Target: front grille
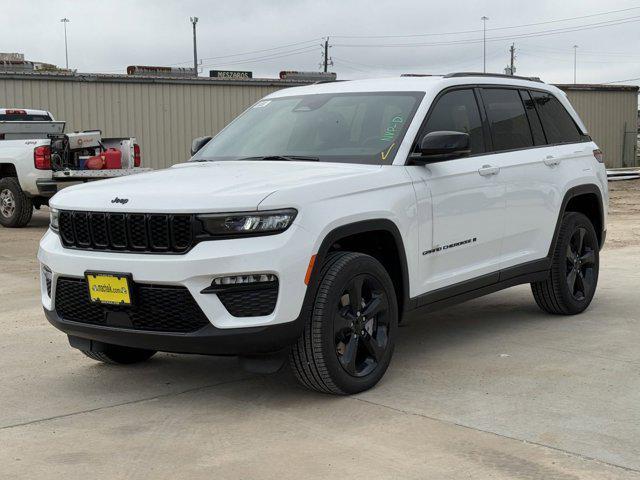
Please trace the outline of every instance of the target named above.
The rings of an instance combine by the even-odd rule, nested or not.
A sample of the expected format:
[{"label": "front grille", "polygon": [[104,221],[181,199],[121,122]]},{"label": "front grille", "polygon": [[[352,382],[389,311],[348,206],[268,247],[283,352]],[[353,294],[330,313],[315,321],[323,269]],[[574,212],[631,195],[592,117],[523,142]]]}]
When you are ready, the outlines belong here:
[{"label": "front grille", "polygon": [[115,213],[71,211],[61,211],[59,219],[60,236],[65,247],[84,249],[133,252],[172,253],[185,253],[194,245],[194,227],[195,217],[191,215]]},{"label": "front grille", "polygon": [[55,310],[62,319],[89,324],[150,331],[186,333],[195,331],[210,324],[208,320],[187,289],[180,286],[169,286],[135,283],[131,285],[133,305],[129,307],[108,306],[92,303],[89,299],[88,287],[85,279],[61,277],[57,279],[55,295]]},{"label": "front grille", "polygon": [[278,282],[273,282],[266,288],[249,289],[249,287],[240,289],[230,289],[227,291],[222,291],[217,294],[221,302],[230,314],[235,317],[253,317],[270,315],[274,310],[276,305],[278,294]]}]

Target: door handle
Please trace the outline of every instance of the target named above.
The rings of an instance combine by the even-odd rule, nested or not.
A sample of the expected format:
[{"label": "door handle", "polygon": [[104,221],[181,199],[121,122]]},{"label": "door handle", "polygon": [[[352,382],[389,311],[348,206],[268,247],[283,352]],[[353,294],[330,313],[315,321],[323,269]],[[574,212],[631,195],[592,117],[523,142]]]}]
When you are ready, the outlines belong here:
[{"label": "door handle", "polygon": [[482,176],[489,176],[498,174],[501,168],[489,165],[483,165],[478,171],[478,173]]},{"label": "door handle", "polygon": [[559,165],[561,161],[560,158],[552,156],[546,156],[544,160],[545,165],[551,167]]}]

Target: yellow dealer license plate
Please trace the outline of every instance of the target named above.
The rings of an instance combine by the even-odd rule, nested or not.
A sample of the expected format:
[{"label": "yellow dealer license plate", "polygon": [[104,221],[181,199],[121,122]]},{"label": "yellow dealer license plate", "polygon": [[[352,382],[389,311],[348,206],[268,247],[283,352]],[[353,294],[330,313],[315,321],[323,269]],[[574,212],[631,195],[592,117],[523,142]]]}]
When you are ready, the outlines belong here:
[{"label": "yellow dealer license plate", "polygon": [[114,305],[121,305],[126,306],[131,305],[132,301],[131,297],[129,275],[112,273],[86,273],[86,277],[89,290],[90,300],[93,302]]}]

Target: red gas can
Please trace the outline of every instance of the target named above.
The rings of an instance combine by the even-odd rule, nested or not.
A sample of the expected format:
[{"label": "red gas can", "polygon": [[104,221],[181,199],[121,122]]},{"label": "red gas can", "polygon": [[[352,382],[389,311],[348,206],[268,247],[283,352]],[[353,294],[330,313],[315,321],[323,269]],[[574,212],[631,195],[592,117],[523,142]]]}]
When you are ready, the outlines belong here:
[{"label": "red gas can", "polygon": [[104,159],[104,169],[122,169],[121,156],[121,151],[114,148],[110,148],[100,154]]}]

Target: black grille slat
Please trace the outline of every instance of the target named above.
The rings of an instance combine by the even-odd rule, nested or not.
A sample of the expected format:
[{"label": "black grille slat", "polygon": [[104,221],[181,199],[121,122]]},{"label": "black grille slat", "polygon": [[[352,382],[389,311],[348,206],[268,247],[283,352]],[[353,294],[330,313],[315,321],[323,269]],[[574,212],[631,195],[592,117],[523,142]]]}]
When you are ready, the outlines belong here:
[{"label": "black grille slat", "polygon": [[71,245],[75,244],[75,236],[73,226],[72,213],[64,211],[59,213],[59,227],[62,240],[65,245]]},{"label": "black grille slat", "polygon": [[107,248],[109,245],[109,241],[107,232],[106,215],[103,213],[91,213],[89,217],[89,222],[92,241],[93,245],[97,248]]},{"label": "black grille slat", "polygon": [[[133,304],[130,308],[95,304],[90,302],[86,280],[75,278],[61,277],[57,280],[55,296],[55,308],[58,315],[65,320],[96,325],[113,326],[135,330],[184,333],[193,332],[210,324],[208,320],[189,292],[185,287],[144,284],[132,283]],[[110,325],[108,316],[112,311],[128,317],[131,326]]]},{"label": "black grille slat", "polygon": [[125,214],[108,214],[108,219],[109,233],[111,241],[111,247],[114,249],[127,249],[126,220]]},{"label": "black grille slat", "polygon": [[174,215],[171,219],[171,235],[173,248],[177,251],[183,251],[189,248],[192,238],[192,223],[190,215]]},{"label": "black grille slat", "polygon": [[168,250],[170,245],[169,219],[168,215],[150,215],[148,219],[148,226],[150,242],[151,249],[162,251]]},{"label": "black grille slat", "polygon": [[172,215],[166,214],[122,213],[67,211],[60,211],[59,224],[60,233],[64,246],[82,249],[105,250],[132,252],[163,253],[184,253],[191,249],[195,242],[195,226],[196,219],[194,215],[182,214]]},{"label": "black grille slat", "polygon": [[143,214],[130,214],[128,217],[128,226],[131,248],[134,250],[146,250],[149,246],[146,223],[146,216]]},{"label": "black grille slat", "polygon": [[76,212],[72,215],[73,220],[76,242],[79,247],[91,247],[91,238],[89,226],[88,213],[86,212]]}]

